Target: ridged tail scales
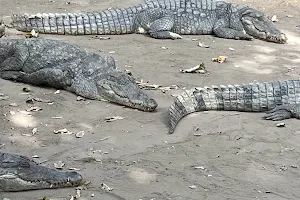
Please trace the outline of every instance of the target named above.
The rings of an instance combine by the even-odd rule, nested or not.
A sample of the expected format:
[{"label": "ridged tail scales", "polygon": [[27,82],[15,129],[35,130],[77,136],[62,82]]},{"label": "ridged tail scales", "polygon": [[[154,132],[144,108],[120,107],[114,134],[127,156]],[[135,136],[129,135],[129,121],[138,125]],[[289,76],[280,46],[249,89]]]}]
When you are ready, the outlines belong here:
[{"label": "ridged tail scales", "polygon": [[253,83],[240,85],[216,86],[201,88],[197,88],[185,91],[176,97],[169,110],[170,120],[169,134],[173,133],[179,121],[185,116],[191,113],[208,110],[221,110],[230,111],[253,112],[263,112],[274,108],[278,105],[287,104],[300,104],[300,80],[289,80],[287,81],[282,81],[258,83]]},{"label": "ridged tail scales", "polygon": [[83,35],[106,35],[129,34],[134,32],[133,22],[134,18],[134,14],[139,12],[144,9],[145,5],[140,4],[129,8],[117,9],[112,9],[98,12],[74,13],[39,13],[34,15],[24,14],[14,14],[12,17],[12,24],[17,30],[22,31],[28,31],[34,30],[40,33],[53,34]]}]

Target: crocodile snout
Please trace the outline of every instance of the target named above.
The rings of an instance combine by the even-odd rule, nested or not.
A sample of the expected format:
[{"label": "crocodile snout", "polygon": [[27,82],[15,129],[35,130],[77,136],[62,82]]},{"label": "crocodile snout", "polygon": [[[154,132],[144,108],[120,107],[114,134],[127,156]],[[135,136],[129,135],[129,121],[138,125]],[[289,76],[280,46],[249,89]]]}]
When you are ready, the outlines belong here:
[{"label": "crocodile snout", "polygon": [[277,35],[268,35],[267,37],[267,41],[275,42],[276,43],[283,44],[287,42],[287,36],[283,33],[281,33]]}]

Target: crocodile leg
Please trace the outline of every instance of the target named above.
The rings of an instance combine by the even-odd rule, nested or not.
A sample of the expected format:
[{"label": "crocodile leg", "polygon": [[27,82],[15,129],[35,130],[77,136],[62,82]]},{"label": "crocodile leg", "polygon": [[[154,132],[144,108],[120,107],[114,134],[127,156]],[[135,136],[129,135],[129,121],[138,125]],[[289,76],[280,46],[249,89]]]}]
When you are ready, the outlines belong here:
[{"label": "crocodile leg", "polygon": [[152,37],[158,39],[181,39],[182,37],[178,34],[171,31],[174,25],[174,18],[172,14],[168,11],[164,9],[158,8],[154,8],[156,9],[150,9],[140,13],[137,17],[136,19],[137,25],[139,25],[145,30],[147,30]]},{"label": "crocodile leg", "polygon": [[68,75],[68,72],[65,72],[59,69],[45,68],[46,69],[41,69],[37,71],[30,74],[24,73],[26,72],[10,71],[6,71],[0,72],[0,77],[11,80],[22,82],[29,84],[36,85],[46,85],[51,86],[58,89],[61,88],[63,89],[66,84],[70,85],[71,83],[70,75]]},{"label": "crocodile leg", "polygon": [[[242,26],[241,22],[236,22],[232,23],[232,21],[229,22],[229,21],[223,18],[224,19],[218,19],[213,29],[214,34],[219,37],[222,38],[230,39],[245,40],[252,40],[253,38],[253,37],[245,33],[242,27]],[[229,27],[229,23],[230,24],[231,27]],[[237,25],[234,25],[235,24]]]},{"label": "crocodile leg", "polygon": [[277,106],[273,109],[269,111],[267,111],[265,116],[263,118],[267,119],[265,120],[270,120],[277,121],[291,118],[295,118],[300,119],[300,104],[285,104],[283,105]]},{"label": "crocodile leg", "polygon": [[19,81],[24,74],[25,76],[25,73],[21,71],[0,71],[0,77],[6,80]]}]

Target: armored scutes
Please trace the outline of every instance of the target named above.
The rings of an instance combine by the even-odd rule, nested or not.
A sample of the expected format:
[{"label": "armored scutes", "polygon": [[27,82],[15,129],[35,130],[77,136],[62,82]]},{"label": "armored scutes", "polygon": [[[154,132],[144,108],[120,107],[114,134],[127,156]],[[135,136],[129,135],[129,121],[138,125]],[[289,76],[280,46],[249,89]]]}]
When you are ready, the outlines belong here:
[{"label": "armored scutes", "polygon": [[145,2],[128,8],[112,9],[97,12],[75,13],[47,13],[31,15],[29,14],[14,14],[12,17],[12,24],[17,30],[24,31],[30,31],[33,29],[41,33],[60,34],[83,35],[100,34],[119,34],[146,33],[150,34],[153,38],[162,39],[177,39],[183,37],[179,35],[194,35],[213,34],[222,38],[232,39],[251,40],[253,37],[267,41],[278,43],[285,43],[287,39],[286,35],[282,33],[274,26],[273,22],[266,17],[262,12],[248,7],[248,6],[225,2],[218,0],[145,0]]},{"label": "armored scutes", "polygon": [[209,110],[241,111],[244,112],[263,112],[268,111],[264,118],[268,120],[281,120],[294,117],[300,119],[300,80],[289,80],[287,81],[280,81],[260,83],[253,83],[246,85],[233,85],[223,86],[225,85],[201,88],[197,88],[185,91],[176,97],[169,110],[170,120],[170,126],[169,133],[173,133],[179,121],[185,116],[191,113]]},{"label": "armored scutes", "polygon": [[104,99],[114,103],[145,111],[153,111],[157,106],[156,101],[148,97],[137,85],[134,78],[116,69],[115,60],[110,56],[101,56],[97,54],[88,52],[80,47],[60,41],[40,38],[26,38],[22,39],[0,39],[0,78],[7,79],[35,85],[44,85],[60,89],[64,89],[86,98],[99,100]]}]

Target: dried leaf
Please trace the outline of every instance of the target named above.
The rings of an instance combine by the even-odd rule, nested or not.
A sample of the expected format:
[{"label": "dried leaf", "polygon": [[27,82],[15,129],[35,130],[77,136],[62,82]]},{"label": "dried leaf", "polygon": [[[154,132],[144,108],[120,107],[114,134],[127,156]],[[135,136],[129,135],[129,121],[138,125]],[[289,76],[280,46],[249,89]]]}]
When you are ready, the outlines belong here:
[{"label": "dried leaf", "polygon": [[183,73],[198,73],[205,74],[206,72],[205,67],[203,63],[201,63],[201,64],[191,68],[187,69],[180,69],[180,72]]},{"label": "dried leaf", "polygon": [[34,156],[31,157],[33,158],[39,158],[39,156],[38,155],[34,155]]},{"label": "dried leaf", "polygon": [[38,33],[33,29],[32,28],[31,32],[29,32],[25,33],[25,37],[28,38],[34,38],[38,37]]},{"label": "dried leaf", "polygon": [[3,94],[1,95],[0,96],[0,100],[5,100],[9,99],[9,96],[4,96]]},{"label": "dried leaf", "polygon": [[136,82],[139,87],[143,89],[147,89],[151,90],[155,89],[154,90],[159,88],[160,86],[161,88],[161,85],[151,84],[142,82],[142,79],[140,82]]},{"label": "dried leaf", "polygon": [[80,169],[78,168],[70,167],[69,170],[80,171]]},{"label": "dried leaf", "polygon": [[54,117],[50,117],[53,119],[61,119],[63,117],[61,116],[58,116]]},{"label": "dried leaf", "polygon": [[115,116],[111,117],[105,117],[105,121],[108,122],[112,122],[117,120],[121,120],[125,118],[122,117],[120,116]]},{"label": "dried leaf", "polygon": [[59,161],[56,163],[54,163],[54,167],[57,169],[62,169],[65,164],[63,161]]},{"label": "dried leaf", "polygon": [[16,107],[19,105],[15,103],[11,103],[10,105],[9,103],[9,106]]},{"label": "dried leaf", "polygon": [[65,128],[64,129],[56,130],[58,131],[54,130],[55,135],[56,134],[68,134],[69,135],[73,133],[71,132]]},{"label": "dried leaf", "polygon": [[17,113],[14,111],[10,111],[8,112],[12,115],[15,115]]},{"label": "dried leaf", "polygon": [[31,112],[29,111],[34,111],[34,112],[42,110],[42,108],[38,107],[31,107],[25,110],[27,111]]},{"label": "dried leaf", "polygon": [[85,101],[86,99],[80,96],[77,96],[76,101]]},{"label": "dried leaf", "polygon": [[26,103],[28,103],[32,104],[36,102],[51,103],[53,103],[53,101],[47,99],[43,99],[35,97],[28,97],[26,101]]},{"label": "dried leaf", "polygon": [[272,22],[278,22],[279,21],[277,17],[277,15],[273,15],[271,19]]},{"label": "dried leaf", "polygon": [[53,93],[55,94],[59,94],[60,92],[60,90],[57,90]]},{"label": "dried leaf", "polygon": [[204,43],[199,42],[198,45],[200,47],[205,48],[209,48],[209,46],[204,44]]},{"label": "dried leaf", "polygon": [[212,58],[212,61],[220,63],[224,63],[227,59],[229,57],[223,56],[219,56],[216,58]]},{"label": "dried leaf", "polygon": [[92,182],[90,181],[83,181],[85,182],[81,183],[82,184],[75,189],[82,190],[86,190],[90,184]]},{"label": "dried leaf", "polygon": [[93,36],[90,38],[102,40],[107,40],[111,38],[109,37],[105,37],[96,35],[94,36]]},{"label": "dried leaf", "polygon": [[82,138],[85,134],[85,132],[83,131],[81,131],[75,134],[76,139],[77,138]]},{"label": "dried leaf", "polygon": [[112,191],[114,189],[112,188],[111,188],[107,185],[104,183],[101,184],[101,189],[108,191]]},{"label": "dried leaf", "polygon": [[32,131],[32,135],[35,135],[37,132],[37,128],[33,128]]},{"label": "dried leaf", "polygon": [[81,194],[80,195],[80,190],[78,188],[76,191],[76,196],[75,197],[76,199],[80,198]]}]

